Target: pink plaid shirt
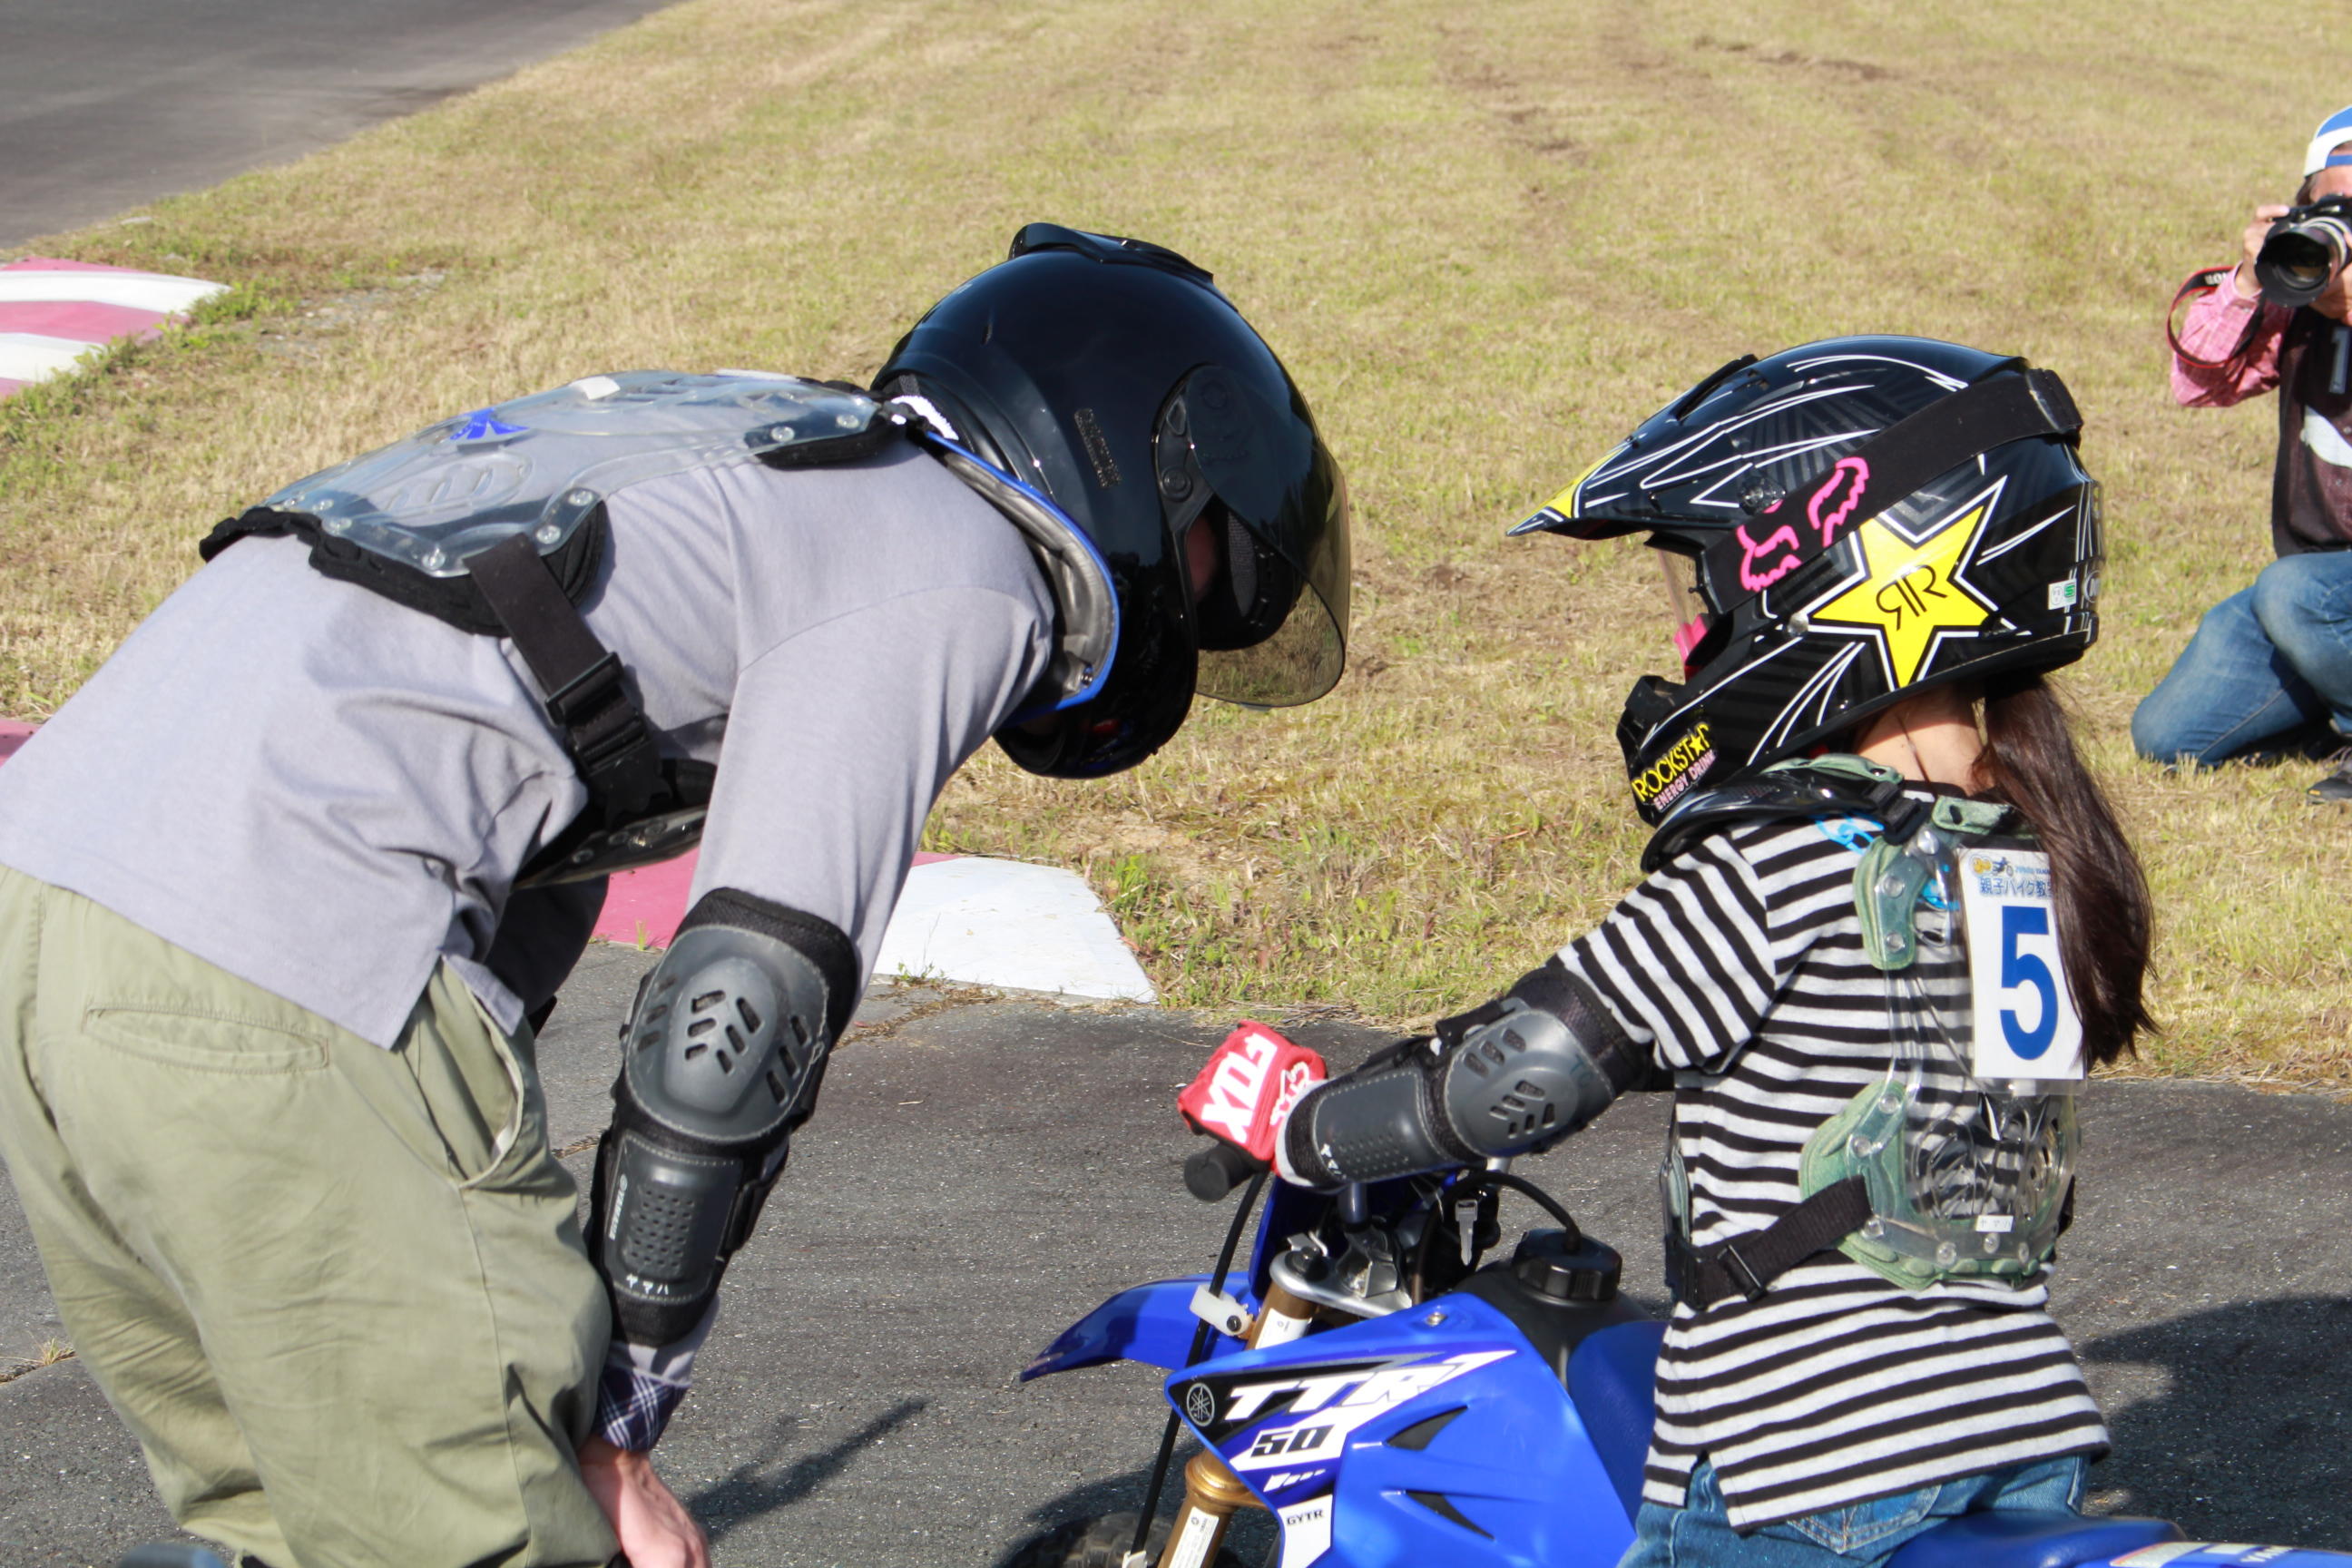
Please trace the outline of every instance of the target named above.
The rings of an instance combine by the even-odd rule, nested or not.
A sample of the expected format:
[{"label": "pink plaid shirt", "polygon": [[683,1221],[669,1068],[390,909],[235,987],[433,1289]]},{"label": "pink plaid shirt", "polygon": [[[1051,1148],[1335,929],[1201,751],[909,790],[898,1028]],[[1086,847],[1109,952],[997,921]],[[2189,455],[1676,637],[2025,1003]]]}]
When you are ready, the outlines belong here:
[{"label": "pink plaid shirt", "polygon": [[2178,334],[2183,349],[2207,360],[2226,360],[2236,348],[2252,315],[2262,312],[2248,360],[2234,375],[2228,368],[2197,366],[2174,354],[2170,365],[2171,390],[2178,403],[2188,407],[2224,407],[2275,388],[2279,380],[2278,365],[2282,335],[2294,312],[2240,296],[2233,279],[2192,301]]}]

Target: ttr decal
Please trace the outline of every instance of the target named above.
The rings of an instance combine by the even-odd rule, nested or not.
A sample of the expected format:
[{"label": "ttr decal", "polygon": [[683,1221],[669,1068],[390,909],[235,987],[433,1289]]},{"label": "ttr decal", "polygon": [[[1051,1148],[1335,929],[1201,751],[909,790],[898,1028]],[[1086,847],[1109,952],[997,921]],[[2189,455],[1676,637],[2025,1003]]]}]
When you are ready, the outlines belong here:
[{"label": "ttr decal", "polygon": [[1352,1435],[1367,1422],[1440,1385],[1514,1354],[1510,1350],[1465,1352],[1438,1361],[1413,1358],[1383,1366],[1359,1366],[1234,1388],[1224,1420],[1237,1426],[1274,1410],[1292,1419],[1255,1433],[1246,1442],[1220,1440],[1229,1463],[1235,1470],[1298,1469],[1301,1461],[1338,1457]]}]

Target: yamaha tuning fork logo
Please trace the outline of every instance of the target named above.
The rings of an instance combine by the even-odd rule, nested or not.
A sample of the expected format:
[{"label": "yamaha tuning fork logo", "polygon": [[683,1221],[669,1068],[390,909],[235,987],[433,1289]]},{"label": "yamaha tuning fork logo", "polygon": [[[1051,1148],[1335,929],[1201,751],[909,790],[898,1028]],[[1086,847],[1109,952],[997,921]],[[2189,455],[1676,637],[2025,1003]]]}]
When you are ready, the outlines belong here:
[{"label": "yamaha tuning fork logo", "polygon": [[1217,1403],[1215,1394],[1205,1383],[1196,1382],[1190,1385],[1183,1396],[1183,1410],[1188,1420],[1196,1426],[1204,1428],[1212,1423],[1216,1414]]}]

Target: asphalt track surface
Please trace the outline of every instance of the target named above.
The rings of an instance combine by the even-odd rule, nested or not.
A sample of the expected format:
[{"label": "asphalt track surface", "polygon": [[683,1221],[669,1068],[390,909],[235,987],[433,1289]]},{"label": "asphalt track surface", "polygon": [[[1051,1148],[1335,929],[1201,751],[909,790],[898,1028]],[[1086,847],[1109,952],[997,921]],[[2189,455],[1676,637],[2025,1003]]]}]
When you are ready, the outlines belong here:
[{"label": "asphalt track surface", "polygon": [[0,7],[0,252],[38,236],[82,226],[163,195],[203,187],[257,166],[294,160],[364,128],[496,79],[666,5],[669,0],[7,0]]},{"label": "asphalt track surface", "polygon": [[[660,1451],[665,1470],[713,1531],[719,1563],[736,1568],[988,1568],[1052,1521],[1136,1504],[1164,1410],[1149,1371],[1110,1366],[1018,1385],[1016,1373],[1060,1329],[1123,1285],[1208,1267],[1227,1214],[1183,1195],[1179,1167],[1193,1145],[1171,1104],[1227,1021],[1152,1008],[983,999],[915,989],[871,999],[840,1053],[758,1237],[737,1259],[701,1380]],[[2059,1271],[2058,1312],[2081,1350],[2116,1438],[2116,1455],[2094,1471],[2095,1508],[2174,1517],[2193,1538],[2352,1546],[2352,1106],[2207,1086],[2116,1082],[2089,1090],[2081,1208]],[[133,1447],[79,1364],[68,1360],[0,1383],[0,1559],[12,1567],[109,1563],[130,1544],[170,1535]],[[1641,1098],[1526,1169],[1627,1255],[1629,1293],[1659,1302],[1653,1177],[1665,1107]],[[557,1147],[593,1136],[614,1064],[613,1036],[646,957],[600,947],[582,965],[540,1050]],[[11,1191],[0,1200],[0,1366],[58,1332]],[[1305,1021],[1295,1031],[1344,1063],[1376,1043],[1366,1030]],[[1539,1221],[1511,1199],[1507,1229]]]}]

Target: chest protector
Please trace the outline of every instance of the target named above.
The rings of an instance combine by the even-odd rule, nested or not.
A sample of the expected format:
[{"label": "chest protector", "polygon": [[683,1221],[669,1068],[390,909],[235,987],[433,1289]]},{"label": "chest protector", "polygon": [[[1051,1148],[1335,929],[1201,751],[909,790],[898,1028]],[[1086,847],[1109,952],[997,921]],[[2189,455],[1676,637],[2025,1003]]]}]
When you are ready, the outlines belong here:
[{"label": "chest protector", "polygon": [[1866,1186],[1871,1216],[1839,1244],[1844,1255],[1910,1290],[1957,1278],[2027,1282],[2049,1260],[2063,1224],[2079,1142],[2074,1102],[2084,1077],[2083,1037],[2057,943],[2048,858],[2003,805],[1942,797],[1898,840],[1891,831],[1864,850],[1853,881],[1866,952],[1885,976],[1893,1059],[1885,1075],[1863,1089],[1806,1142],[1800,1171],[1806,1197],[1858,1176]]},{"label": "chest protector", "polygon": [[509,637],[541,689],[548,715],[591,794],[580,819],[522,869],[517,886],[590,879],[677,855],[698,841],[714,772],[706,764],[661,756],[656,734],[630,693],[619,659],[590,630],[577,606],[596,584],[609,540],[605,499],[625,487],[688,471],[752,464],[788,468],[858,460],[911,439],[990,502],[1019,530],[1054,589],[1060,612],[1055,658],[1027,712],[1045,712],[1090,696],[1108,672],[1118,617],[1108,568],[1085,534],[1045,497],[975,458],[932,428],[913,407],[834,384],[742,372],[702,375],[645,371],[594,376],[442,421],[397,442],[299,480],[214,530],[199,549],[207,562],[246,535],[293,534],[309,541],[312,566],[473,633]]},{"label": "chest protector", "polygon": [[[1807,1140],[1800,1163],[1801,1205],[1760,1235],[1702,1252],[1689,1247],[1688,1183],[1673,1143],[1664,1178],[1670,1215],[1670,1255],[1680,1238],[1681,1272],[1712,1284],[1699,1295],[1761,1294],[1773,1277],[1827,1246],[1911,1292],[1955,1279],[2028,1284],[2049,1259],[2066,1219],[2079,1139],[2074,1099],[2084,1077],[2082,1034],[2056,941],[2048,859],[2011,809],[1996,804],[1906,794],[1899,776],[1853,757],[1784,763],[1722,794],[1740,798],[1697,802],[1681,837],[1742,821],[1811,816],[1851,834],[1861,853],[1853,888],[1865,952],[1885,979],[1890,1065]],[[1852,815],[1823,812],[1832,796],[1847,805]]]}]

